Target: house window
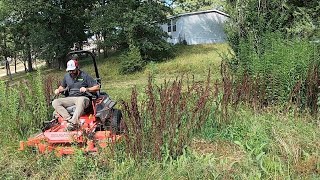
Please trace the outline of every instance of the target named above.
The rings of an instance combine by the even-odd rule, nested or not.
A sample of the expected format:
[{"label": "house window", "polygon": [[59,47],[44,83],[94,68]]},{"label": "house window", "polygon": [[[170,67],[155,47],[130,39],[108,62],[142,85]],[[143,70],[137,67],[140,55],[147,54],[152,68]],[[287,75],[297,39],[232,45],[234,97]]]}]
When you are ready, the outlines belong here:
[{"label": "house window", "polygon": [[169,20],[167,24],[168,30],[166,31],[171,32],[176,32],[177,30],[177,24],[176,26],[177,21],[175,20]]},{"label": "house window", "polygon": [[172,20],[172,31],[175,32],[176,32],[176,28],[177,30],[176,25],[176,20]]}]

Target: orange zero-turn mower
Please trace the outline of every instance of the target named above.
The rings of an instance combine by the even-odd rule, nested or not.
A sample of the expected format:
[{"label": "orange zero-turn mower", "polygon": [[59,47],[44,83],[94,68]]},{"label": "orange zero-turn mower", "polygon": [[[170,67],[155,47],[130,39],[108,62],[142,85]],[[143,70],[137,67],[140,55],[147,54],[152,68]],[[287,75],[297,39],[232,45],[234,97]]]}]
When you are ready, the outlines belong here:
[{"label": "orange zero-turn mower", "polygon": [[[46,153],[54,151],[59,156],[72,154],[79,149],[86,153],[94,152],[98,152],[100,148],[104,148],[113,143],[115,143],[121,139],[120,126],[122,115],[120,110],[114,108],[115,104],[105,92],[99,92],[96,94],[87,93],[87,95],[90,99],[91,103],[88,108],[85,109],[85,113],[79,118],[79,129],[72,131],[65,131],[67,125],[63,118],[58,114],[56,114],[54,119],[43,124],[42,132],[39,133],[31,137],[26,141],[20,141],[20,146],[19,150],[24,150],[28,147],[34,148],[40,153]],[[75,55],[89,54],[92,58],[97,82],[101,85],[101,81],[99,75],[97,66],[94,54],[89,51],[82,51],[73,51],[68,53],[67,57]],[[67,108],[68,112],[72,115],[75,109],[75,105]],[[76,90],[65,88],[66,96],[68,91]]]}]

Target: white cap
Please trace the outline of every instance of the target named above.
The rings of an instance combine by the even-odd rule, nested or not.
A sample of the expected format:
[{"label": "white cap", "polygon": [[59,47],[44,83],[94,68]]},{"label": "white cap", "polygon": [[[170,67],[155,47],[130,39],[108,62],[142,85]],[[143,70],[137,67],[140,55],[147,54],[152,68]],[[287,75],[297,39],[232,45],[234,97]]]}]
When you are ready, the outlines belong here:
[{"label": "white cap", "polygon": [[66,71],[70,71],[75,70],[78,66],[78,62],[75,60],[69,60],[67,63],[67,67]]}]

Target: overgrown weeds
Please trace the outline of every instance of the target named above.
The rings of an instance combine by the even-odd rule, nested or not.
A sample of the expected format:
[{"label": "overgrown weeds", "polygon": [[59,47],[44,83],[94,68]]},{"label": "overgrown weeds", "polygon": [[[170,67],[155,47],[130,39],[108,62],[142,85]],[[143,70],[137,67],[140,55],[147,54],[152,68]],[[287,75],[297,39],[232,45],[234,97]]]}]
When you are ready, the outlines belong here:
[{"label": "overgrown weeds", "polygon": [[[131,100],[122,103],[126,123],[125,142],[110,147],[93,156],[85,155],[79,152],[73,156],[58,158],[48,155],[38,155],[30,153],[23,153],[15,151],[16,141],[28,136],[40,126],[43,116],[50,116],[52,111],[42,112],[45,107],[50,107],[50,101],[52,97],[52,91],[57,83],[56,77],[49,77],[31,76],[13,86],[8,86],[4,83],[0,82],[1,128],[4,129],[0,133],[2,139],[1,143],[12,144],[3,147],[0,153],[0,178],[7,179],[20,179],[24,178],[37,179],[51,178],[58,179],[62,177],[66,179],[98,179],[102,177],[113,179],[140,179],[144,177],[159,179],[220,179],[285,179],[296,178],[317,179],[319,175],[319,133],[318,128],[314,123],[310,123],[311,116],[299,113],[303,107],[301,102],[306,102],[306,96],[312,97],[309,102],[313,105],[316,91],[307,87],[315,88],[318,75],[318,65],[310,66],[304,77],[311,80],[295,82],[287,95],[289,104],[274,106],[274,98],[269,98],[273,87],[278,84],[262,75],[253,76],[251,71],[245,71],[238,77],[231,73],[230,63],[221,65],[222,82],[213,80],[211,72],[205,81],[198,81],[193,78],[184,77],[156,86],[155,76],[151,76],[144,92],[139,92],[138,88],[132,89]],[[196,140],[195,146],[189,146],[196,135],[206,140]],[[163,70],[156,64],[157,68],[153,75],[163,74]],[[115,94],[129,84],[124,85],[114,89]],[[198,69],[204,69],[206,61],[201,61],[202,65]],[[138,76],[130,75],[129,83]],[[144,82],[139,82],[140,87],[144,86]],[[115,83],[108,86],[114,88]],[[9,163],[7,159],[15,159]],[[254,111],[246,105],[253,107]],[[309,92],[305,97],[304,92]],[[219,116],[221,111],[224,116]],[[197,48],[194,53],[198,52]]]},{"label": "overgrown weeds", "polygon": [[139,103],[138,98],[138,92],[133,88],[130,102],[122,102],[125,115],[125,121],[126,125],[125,130],[127,138],[126,147],[127,153],[138,159],[151,158],[157,160],[163,160],[181,155],[184,150],[190,143],[194,132],[199,131],[209,116],[214,98],[212,89],[213,85],[210,79],[210,71],[206,82],[193,82],[184,87],[184,83],[183,78],[174,80],[173,82],[167,81],[159,87],[153,84],[152,79],[150,77],[145,91],[146,99]]},{"label": "overgrown weeds", "polygon": [[296,39],[286,39],[275,33],[271,33],[264,36],[259,47],[253,47],[253,43],[254,39],[241,40],[239,47],[239,51],[238,56],[231,59],[227,59],[222,65],[221,70],[223,79],[224,91],[224,97],[223,101],[225,112],[227,112],[227,104],[232,104],[236,106],[242,103],[250,104],[255,109],[259,109],[276,105],[285,106],[281,111],[287,112],[294,110],[301,112],[306,110],[314,114],[318,112],[317,98],[319,91],[319,60],[320,54],[318,46],[306,40]]},{"label": "overgrown weeds", "polygon": [[[44,121],[51,117],[48,109],[50,105],[50,94],[52,91],[52,85],[53,77],[47,77],[46,79],[42,76],[40,71],[36,74],[27,76],[27,78],[9,86],[4,83],[5,82],[0,82],[0,108],[1,106],[0,120],[1,122],[0,127],[5,130],[4,135],[9,137],[5,140],[12,140],[16,138],[24,138],[38,130]],[[14,134],[19,134],[19,136],[11,136]]]}]

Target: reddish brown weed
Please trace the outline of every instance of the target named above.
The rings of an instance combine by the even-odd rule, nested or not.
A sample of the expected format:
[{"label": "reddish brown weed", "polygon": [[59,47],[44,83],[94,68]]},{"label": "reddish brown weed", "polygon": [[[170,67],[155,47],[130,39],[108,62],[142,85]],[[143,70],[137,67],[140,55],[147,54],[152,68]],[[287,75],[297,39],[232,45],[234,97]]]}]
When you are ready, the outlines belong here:
[{"label": "reddish brown weed", "polygon": [[[145,90],[147,97],[144,101],[138,103],[138,94],[136,88],[133,88],[130,102],[122,102],[125,116],[124,120],[126,124],[126,128],[125,132],[127,137],[126,146],[127,153],[132,155],[138,159],[142,159],[145,157],[150,157],[154,159],[160,160],[167,156],[175,157],[181,154],[186,146],[190,144],[191,140],[191,135],[196,131],[200,129],[208,117],[210,110],[210,103],[213,96],[211,83],[210,80],[210,72],[206,82],[196,82],[194,81],[185,88],[184,87],[183,78],[172,81],[174,82],[166,81],[160,86],[154,85],[150,77]],[[216,86],[214,93],[217,93]]]}]

